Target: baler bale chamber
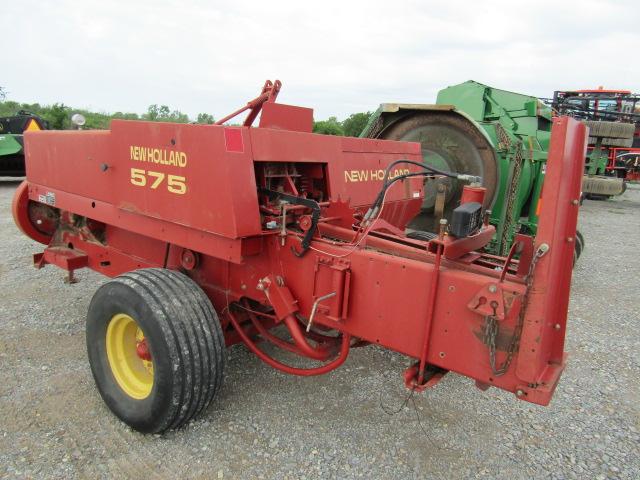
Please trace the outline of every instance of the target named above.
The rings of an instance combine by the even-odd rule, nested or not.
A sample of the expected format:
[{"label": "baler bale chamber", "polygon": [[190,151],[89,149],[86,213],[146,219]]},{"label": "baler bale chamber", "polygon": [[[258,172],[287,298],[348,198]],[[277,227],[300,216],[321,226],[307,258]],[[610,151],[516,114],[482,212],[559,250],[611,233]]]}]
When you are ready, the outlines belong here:
[{"label": "baler bale chamber", "polygon": [[[160,432],[183,425],[207,407],[221,388],[226,346],[242,342],[265,363],[285,373],[306,376],[325,374],[345,363],[351,349],[374,343],[401,353],[412,359],[403,377],[407,388],[418,391],[434,385],[449,371],[473,378],[481,389],[494,386],[514,393],[521,400],[548,405],[565,364],[564,340],[586,128],[568,117],[554,121],[537,236],[518,235],[506,257],[479,252],[496,234],[483,207],[486,189],[464,185],[460,205],[439,222],[437,236],[405,235],[406,227],[420,210],[424,197],[424,178],[447,176],[461,182],[478,178],[424,166],[419,143],[325,136],[312,133],[312,110],[274,103],[281,83],[266,82],[260,96],[235,113],[249,111],[243,127],[213,126],[113,120],[110,131],[38,132],[27,134],[27,179],[16,192],[13,205],[14,220],[26,235],[47,246],[33,258],[37,268],[51,263],[66,270],[71,283],[76,269],[87,267],[113,278],[96,291],[87,314],[87,349],[93,375],[100,394],[111,410],[127,424],[143,432]],[[291,366],[265,352],[265,343],[318,363],[312,367]],[[259,127],[250,127],[260,111]]]}]

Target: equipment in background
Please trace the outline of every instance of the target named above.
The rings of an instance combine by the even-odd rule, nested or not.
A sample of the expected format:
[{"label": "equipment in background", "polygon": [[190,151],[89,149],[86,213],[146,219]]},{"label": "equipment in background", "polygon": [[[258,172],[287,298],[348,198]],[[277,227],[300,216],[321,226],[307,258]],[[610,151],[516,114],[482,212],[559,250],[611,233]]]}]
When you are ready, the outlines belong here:
[{"label": "equipment in background", "polygon": [[585,167],[586,175],[582,190],[588,198],[603,199],[622,194],[626,188],[623,182],[637,180],[637,168],[634,161],[626,162],[640,153],[640,96],[627,90],[606,90],[602,88],[591,90],[555,91],[552,99],[545,100],[558,115],[568,115],[581,120],[589,127],[589,144]]},{"label": "equipment in background", "polygon": [[[540,193],[543,185],[552,124],[552,110],[534,97],[493,88],[474,81],[468,81],[442,90],[438,94],[436,104],[383,104],[371,118],[361,137],[420,142],[424,163],[456,172],[470,173],[482,177],[482,185],[487,191],[484,207],[491,210],[490,223],[496,227],[496,233],[484,250],[494,254],[507,255],[518,233],[536,235],[540,208]],[[425,198],[420,215],[410,224],[411,228],[436,232],[439,219],[448,216],[459,205],[462,189],[459,181],[448,179],[426,179],[425,184]],[[582,252],[582,245],[576,244],[576,252]]]},{"label": "equipment in background", "polygon": [[614,160],[615,169],[618,176],[623,176],[627,182],[640,182],[640,148],[628,149],[617,149],[613,148],[611,153]]},{"label": "equipment in background", "polygon": [[[415,392],[435,385],[450,371],[472,378],[483,391],[492,386],[512,392],[518,399],[548,405],[566,363],[564,344],[586,133],[585,126],[570,118],[554,119],[536,237],[517,234],[506,257],[482,253],[496,232],[485,209],[501,191],[478,186],[479,176],[490,179],[490,169],[473,164],[457,172],[424,164],[420,144],[312,134],[313,110],[274,103],[281,83],[267,81],[260,95],[237,112],[249,111],[243,126],[179,124],[113,120],[109,131],[27,132],[27,177],[15,194],[12,209],[16,223],[27,236],[46,245],[44,251],[33,256],[37,268],[53,264],[67,271],[67,282],[76,282],[75,270],[86,267],[113,278],[97,290],[89,306],[86,335],[89,360],[97,388],[111,411],[130,426],[142,432],[161,432],[184,425],[207,408],[222,386],[226,346],[242,343],[268,365],[290,375],[312,376],[330,372],[345,363],[351,349],[372,343],[402,353],[414,361],[403,375],[405,386]],[[437,232],[404,232],[425,201],[423,179],[447,178],[460,194],[460,203],[439,218]],[[291,365],[278,358],[280,349],[307,361]],[[259,127],[250,126],[260,112]],[[487,138],[477,130],[473,138]]]},{"label": "equipment in background", "polygon": [[4,176],[11,177],[21,177],[25,175],[24,149],[23,142],[23,133],[26,131],[43,130],[48,128],[47,122],[40,117],[26,111],[20,111],[17,115],[6,117],[0,117],[0,177]]}]

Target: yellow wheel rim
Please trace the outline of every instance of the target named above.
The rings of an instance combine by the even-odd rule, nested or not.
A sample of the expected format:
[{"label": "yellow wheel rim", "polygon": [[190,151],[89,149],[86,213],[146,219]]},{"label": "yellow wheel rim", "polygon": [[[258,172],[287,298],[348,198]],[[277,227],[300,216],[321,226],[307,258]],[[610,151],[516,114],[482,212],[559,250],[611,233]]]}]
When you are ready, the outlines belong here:
[{"label": "yellow wheel rim", "polygon": [[[106,335],[106,348],[109,365],[116,381],[122,390],[132,398],[141,400],[149,396],[153,387],[154,377],[152,360],[149,355],[140,355],[141,347],[147,347],[145,337],[143,332],[133,318],[126,314],[121,313],[113,316],[108,325]],[[141,345],[144,341],[145,345]],[[149,359],[144,359],[145,356]]]}]

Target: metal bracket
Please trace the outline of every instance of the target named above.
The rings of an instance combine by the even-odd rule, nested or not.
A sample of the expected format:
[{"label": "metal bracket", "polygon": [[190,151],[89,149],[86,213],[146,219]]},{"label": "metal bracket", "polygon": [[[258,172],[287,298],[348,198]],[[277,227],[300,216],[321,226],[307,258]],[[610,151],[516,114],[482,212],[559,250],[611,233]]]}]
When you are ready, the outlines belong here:
[{"label": "metal bracket", "polygon": [[468,304],[467,307],[471,310],[483,316],[494,316],[499,320],[505,320],[505,306],[503,290],[501,284],[497,282],[493,282],[484,286],[473,298]]},{"label": "metal bracket", "polygon": [[74,270],[86,267],[88,266],[88,256],[82,252],[65,247],[57,247],[47,247],[42,253],[34,254],[33,258],[35,267],[39,269],[43,267],[47,264],[53,264],[67,271],[68,273],[64,283],[72,284],[78,282],[74,275]]}]

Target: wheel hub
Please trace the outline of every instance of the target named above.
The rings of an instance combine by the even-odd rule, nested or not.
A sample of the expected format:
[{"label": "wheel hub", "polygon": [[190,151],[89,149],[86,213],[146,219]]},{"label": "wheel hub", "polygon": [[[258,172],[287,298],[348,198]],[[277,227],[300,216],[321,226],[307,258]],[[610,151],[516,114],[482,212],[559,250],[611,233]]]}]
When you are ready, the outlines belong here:
[{"label": "wheel hub", "polygon": [[152,390],[154,378],[153,371],[153,364],[149,346],[142,330],[131,316],[121,313],[113,316],[107,327],[106,338],[106,348],[110,369],[117,383],[126,394],[135,399],[143,399],[149,396]]}]

